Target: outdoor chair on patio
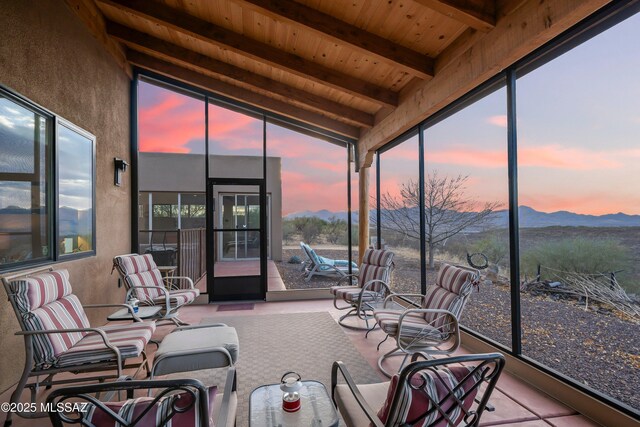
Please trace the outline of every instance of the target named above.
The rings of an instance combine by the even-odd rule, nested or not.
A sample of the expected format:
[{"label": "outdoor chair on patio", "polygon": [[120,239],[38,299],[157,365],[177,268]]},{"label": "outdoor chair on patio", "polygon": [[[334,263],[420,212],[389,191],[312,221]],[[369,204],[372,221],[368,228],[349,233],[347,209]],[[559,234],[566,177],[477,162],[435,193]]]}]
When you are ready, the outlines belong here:
[{"label": "outdoor chair on patio", "polygon": [[[95,381],[121,377],[123,368],[137,368],[136,375],[144,365],[149,373],[150,369],[144,349],[155,330],[155,322],[143,322],[135,315],[132,307],[124,304],[100,304],[83,306],[72,291],[67,270],[47,271],[39,270],[5,276],[2,281],[21,329],[16,335],[24,336],[26,358],[22,375],[9,401],[14,404],[21,401],[21,396],[25,387],[31,389],[31,401],[34,405],[39,386],[49,388],[53,385],[79,381]],[[127,307],[135,322],[92,327],[83,308],[112,307]],[[54,375],[62,372],[83,373],[111,370],[115,373],[96,376],[82,376],[78,378],[54,381]],[[47,417],[46,413],[23,412],[18,415],[28,418]],[[125,360],[143,357],[140,363],[126,365]],[[5,426],[11,425],[11,412],[8,412]],[[27,384],[30,377],[36,377],[34,382]]]},{"label": "outdoor chair on patio", "polygon": [[[306,256],[307,260],[303,265],[305,281],[310,281],[313,276],[336,277],[346,277],[349,273],[349,260],[335,260],[317,255],[317,253],[310,246],[303,242],[300,243],[301,248]],[[351,274],[358,274],[358,267],[356,263],[351,262]]]},{"label": "outdoor chair on patio", "polygon": [[178,318],[177,314],[180,307],[192,303],[200,293],[195,287],[191,278],[182,276],[163,277],[153,258],[150,254],[141,255],[135,254],[115,256],[112,268],[117,269],[127,291],[124,301],[129,301],[134,297],[138,299],[142,305],[158,305],[162,307],[160,314],[161,318],[169,320],[178,326],[187,325]]},{"label": "outdoor chair on patio", "polygon": [[[396,348],[380,357],[378,361],[378,368],[388,376],[392,375],[383,368],[382,364],[385,359],[395,356],[404,356],[400,370],[410,355],[414,361],[419,354],[428,359],[428,354],[451,354],[460,346],[460,338],[458,320],[469,297],[479,280],[479,274],[477,270],[443,263],[438,271],[436,282],[428,287],[425,295],[417,294],[393,294],[386,298],[383,307],[374,309],[374,317],[381,330],[387,334],[386,338],[393,337],[396,341]],[[387,309],[392,302],[401,299],[419,298],[420,302],[418,306],[409,308],[403,311],[395,309]]]},{"label": "outdoor chair on patio", "polygon": [[[356,385],[344,364],[338,361],[333,364],[332,373],[332,398],[348,427],[360,427],[439,426],[478,426],[490,396],[494,389],[505,363],[504,357],[498,353],[489,353],[415,362],[408,365],[388,382],[375,384]],[[338,372],[344,377],[346,384],[337,384]]]},{"label": "outdoor chair on patio", "polygon": [[[340,318],[339,322],[342,326],[353,329],[370,330],[368,322],[371,317],[373,303],[382,303],[391,292],[389,285],[393,262],[394,253],[387,250],[378,250],[369,248],[365,252],[358,273],[342,276],[336,285],[329,289],[334,296],[334,307],[340,310],[350,310]],[[360,327],[343,322],[348,316],[355,316],[365,321],[366,327]],[[345,302],[347,306],[338,306],[338,300]],[[353,286],[354,281],[358,282]]]},{"label": "outdoor chair on patio", "polygon": [[[127,380],[81,387],[69,387],[53,391],[47,399],[47,403],[64,409],[60,411],[53,411],[48,414],[54,427],[61,427],[67,424],[77,424],[96,427],[111,427],[115,425],[125,427],[165,426],[170,425],[184,427],[231,427],[235,425],[237,406],[237,400],[235,368],[229,368],[223,394],[216,386],[206,387],[197,379],[141,380],[135,381]],[[111,395],[119,395],[121,391],[126,391],[128,399],[123,401],[100,401],[94,394],[107,392]],[[131,395],[137,390],[151,390],[159,389],[154,397],[135,397]]]}]

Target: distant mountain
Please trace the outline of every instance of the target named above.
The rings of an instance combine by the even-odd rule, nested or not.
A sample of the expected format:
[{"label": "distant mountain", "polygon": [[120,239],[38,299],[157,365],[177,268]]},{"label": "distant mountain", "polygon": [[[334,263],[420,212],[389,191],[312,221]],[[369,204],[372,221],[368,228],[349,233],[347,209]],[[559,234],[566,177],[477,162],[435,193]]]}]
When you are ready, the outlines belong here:
[{"label": "distant mountain", "polygon": [[[554,226],[614,227],[640,227],[640,215],[630,215],[622,213],[599,215],[591,215],[581,214],[565,211],[560,211],[549,213],[541,212],[527,206],[521,206],[519,209],[519,219],[520,227],[525,228],[536,228]],[[316,217],[328,221],[332,216],[346,221],[348,213],[344,211],[334,212],[327,210],[321,210],[319,211],[306,211],[294,213],[286,216],[285,219],[291,219],[299,217]],[[495,212],[493,219],[493,224],[495,227],[506,228],[508,225],[508,210],[500,210]],[[358,219],[358,211],[352,212],[352,219],[355,223]],[[370,214],[372,218],[375,216],[375,210],[371,210]],[[418,212],[415,208],[415,215],[418,216]]]},{"label": "distant mountain", "polygon": [[[326,221],[329,221],[333,217],[337,218],[337,219],[346,221],[348,217],[348,212],[344,211],[333,212],[328,210],[321,210],[319,211],[308,211],[296,212],[285,216],[284,219],[293,219],[303,217],[316,217]],[[352,212],[352,220],[357,221],[358,217],[358,212]]]},{"label": "distant mountain", "polygon": [[[591,215],[581,214],[565,211],[560,211],[548,213],[541,212],[527,206],[520,206],[519,211],[519,219],[520,227],[525,228],[535,228],[553,226],[573,226],[596,227],[625,227],[640,226],[640,215],[630,215],[622,213],[599,215]],[[506,227],[508,223],[508,212],[505,210],[496,212],[496,225],[501,225]]]}]

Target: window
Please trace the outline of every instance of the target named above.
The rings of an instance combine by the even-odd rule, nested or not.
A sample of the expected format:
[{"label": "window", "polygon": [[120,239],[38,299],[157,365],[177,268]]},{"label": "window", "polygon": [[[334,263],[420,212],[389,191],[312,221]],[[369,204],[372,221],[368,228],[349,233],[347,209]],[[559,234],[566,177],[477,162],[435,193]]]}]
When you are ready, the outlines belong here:
[{"label": "window", "polygon": [[64,255],[94,251],[94,178],[94,137],[67,122],[58,120],[57,141],[58,163],[58,231],[59,255]]},{"label": "window", "polygon": [[[0,162],[0,269],[12,268],[27,264],[32,264],[71,257],[75,254],[95,254],[94,193],[95,137],[20,97],[0,88],[0,144],[2,151]],[[57,221],[53,223],[53,211],[55,205]],[[57,158],[57,168],[54,168],[54,152]]]},{"label": "window", "polygon": [[[392,291],[399,293],[420,293],[421,287],[420,225],[419,170],[419,139],[417,133],[412,133],[401,142],[396,144],[391,148],[379,153],[380,159],[380,247],[392,250],[395,254],[394,259],[395,266],[391,286]],[[374,225],[378,217],[374,217]]]}]

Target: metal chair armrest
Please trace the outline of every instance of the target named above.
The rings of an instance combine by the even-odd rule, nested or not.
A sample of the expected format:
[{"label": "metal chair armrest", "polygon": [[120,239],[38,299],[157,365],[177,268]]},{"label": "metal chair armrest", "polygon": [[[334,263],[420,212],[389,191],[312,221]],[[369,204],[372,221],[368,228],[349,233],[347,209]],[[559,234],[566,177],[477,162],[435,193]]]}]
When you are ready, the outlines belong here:
[{"label": "metal chair armrest", "polygon": [[181,331],[185,330],[198,329],[214,327],[226,327],[229,325],[222,323],[215,323],[211,324],[203,324],[193,325],[183,326],[176,328],[175,328],[173,332]]},{"label": "metal chair armrest", "polygon": [[[336,284],[338,287],[343,280],[355,277],[359,277],[359,275],[355,273],[351,274],[346,274],[340,278]],[[356,286],[358,285],[353,285],[351,284],[347,286]]]},{"label": "metal chair armrest", "polygon": [[169,283],[174,280],[176,280],[180,282],[187,282],[189,287],[185,288],[181,286],[178,287],[178,289],[194,289],[194,284],[193,280],[189,277],[185,276],[173,276],[171,277],[167,277],[163,278],[164,281]]},{"label": "metal chair armrest", "polygon": [[[441,309],[420,309],[411,309],[405,310],[399,318],[398,325],[398,332],[396,338],[399,347],[404,351],[406,350],[401,342],[403,322],[405,317],[410,314],[416,313],[420,314],[439,313],[450,316],[453,331],[449,332],[454,338],[453,342],[450,348],[431,351],[431,353],[440,354],[450,354],[458,348],[460,344],[460,334],[457,317],[454,314],[447,310]],[[446,339],[438,340],[438,342],[444,343],[450,340],[448,338]],[[431,326],[435,329],[439,329],[434,326]]]},{"label": "metal chair armrest", "polygon": [[[168,312],[171,310],[170,299],[170,295],[168,290],[161,286],[131,286],[127,293],[126,297],[127,301],[132,292],[136,289],[154,289],[159,291],[164,295],[166,311]],[[153,300],[149,300],[147,301],[151,301]]]},{"label": "metal chair armrest", "polygon": [[420,298],[420,305],[422,306],[424,302],[425,298],[425,295],[420,294],[404,293],[401,294],[397,293],[390,293],[390,295],[389,295],[385,298],[383,307],[387,308],[386,307],[388,302],[393,300],[395,298]]},{"label": "metal chair armrest", "polygon": [[105,332],[98,328],[93,328],[74,328],[54,330],[21,331],[16,332],[15,335],[31,336],[41,334],[58,334],[76,332],[80,332],[95,333],[99,335],[102,339],[106,347],[112,350],[115,354],[118,362],[118,366],[122,365],[121,364],[121,355],[119,350],[115,345],[111,344]]},{"label": "metal chair armrest", "polygon": [[376,413],[365,400],[347,369],[346,365],[341,361],[335,361],[332,366],[331,383],[331,393],[334,406],[336,406],[335,391],[337,385],[338,371],[340,372],[351,392],[359,405],[372,424],[376,427],[384,427],[384,425],[378,417]]},{"label": "metal chair armrest", "polygon": [[372,279],[364,284],[361,289],[358,300],[358,313],[359,317],[362,309],[363,299],[364,292],[368,290],[371,286],[379,282],[386,291],[385,293],[389,293],[390,295],[391,291],[390,288],[386,282],[380,279]]}]

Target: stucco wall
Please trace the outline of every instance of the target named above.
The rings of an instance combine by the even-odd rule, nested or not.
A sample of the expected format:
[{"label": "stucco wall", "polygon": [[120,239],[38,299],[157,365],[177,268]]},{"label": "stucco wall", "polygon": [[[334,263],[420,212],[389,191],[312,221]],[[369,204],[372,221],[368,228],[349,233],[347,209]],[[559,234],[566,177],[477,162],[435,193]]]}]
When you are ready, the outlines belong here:
[{"label": "stucco wall", "polygon": [[[26,1],[0,0],[0,83],[6,86],[95,135],[97,151],[96,210],[96,256],[59,264],[55,266],[69,269],[73,289],[83,303],[122,302],[124,291],[117,289],[117,276],[110,276],[112,256],[130,251],[130,176],[128,171],[123,177],[123,187],[113,186],[113,156],[129,160],[129,78],[62,1],[50,0]],[[0,391],[14,386],[22,369],[24,359],[23,340],[13,335],[19,328],[6,297],[0,298]],[[104,324],[105,312],[88,311],[92,324]]]}]

